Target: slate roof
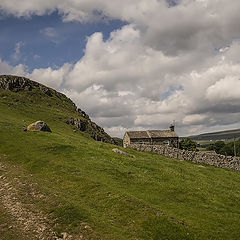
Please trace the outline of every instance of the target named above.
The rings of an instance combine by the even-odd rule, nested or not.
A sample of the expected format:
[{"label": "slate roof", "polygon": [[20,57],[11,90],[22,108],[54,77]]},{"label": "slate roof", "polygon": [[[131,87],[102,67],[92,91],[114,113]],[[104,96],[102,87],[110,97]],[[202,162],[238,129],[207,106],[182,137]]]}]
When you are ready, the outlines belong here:
[{"label": "slate roof", "polygon": [[148,139],[155,138],[174,137],[178,137],[178,136],[175,131],[167,130],[149,130],[145,131],[130,131],[126,132],[130,138],[131,139]]},{"label": "slate roof", "polygon": [[167,130],[150,130],[146,131],[148,132],[151,138],[167,137],[178,137],[178,136],[175,131]]},{"label": "slate roof", "polygon": [[144,139],[150,138],[147,132],[148,131],[129,131],[125,133],[131,138],[137,139],[140,138],[138,139],[146,138]]}]

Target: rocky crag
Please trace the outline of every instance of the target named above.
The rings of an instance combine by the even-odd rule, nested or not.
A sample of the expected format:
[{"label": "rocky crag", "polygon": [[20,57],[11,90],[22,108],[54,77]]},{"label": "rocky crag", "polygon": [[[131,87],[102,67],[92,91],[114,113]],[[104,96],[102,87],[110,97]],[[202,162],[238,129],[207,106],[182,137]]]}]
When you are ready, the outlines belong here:
[{"label": "rocky crag", "polygon": [[[94,140],[115,144],[115,140],[106,133],[103,128],[94,123],[84,111],[80,109],[68,98],[63,94],[58,92],[55,90],[45,86],[39,83],[24,77],[15,76],[11,75],[0,75],[0,89],[1,89],[13,92],[39,92],[43,94],[48,98],[54,98],[58,99],[58,102],[63,103],[71,108],[74,113],[74,117],[70,115],[69,118],[64,120],[66,124],[72,125],[77,129],[83,132],[87,132]],[[77,112],[78,117],[75,117]],[[57,106],[60,103],[56,103]]]}]

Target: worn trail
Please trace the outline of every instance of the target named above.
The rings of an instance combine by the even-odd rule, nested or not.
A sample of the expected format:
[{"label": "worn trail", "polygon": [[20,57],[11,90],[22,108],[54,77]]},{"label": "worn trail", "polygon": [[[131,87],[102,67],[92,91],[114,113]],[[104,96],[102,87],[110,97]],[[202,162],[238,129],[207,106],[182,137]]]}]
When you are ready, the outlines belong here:
[{"label": "worn trail", "polygon": [[[33,184],[23,183],[20,178],[16,177],[12,178],[10,173],[11,169],[7,164],[2,162],[0,157],[0,203],[4,211],[13,219],[12,224],[7,228],[15,228],[19,230],[26,240],[29,239],[34,239],[49,240],[58,239],[55,232],[51,228],[49,222],[49,216],[47,216],[36,207],[33,202],[34,198],[41,197],[38,192],[35,191]],[[0,237],[1,235],[1,227],[0,229]]]}]

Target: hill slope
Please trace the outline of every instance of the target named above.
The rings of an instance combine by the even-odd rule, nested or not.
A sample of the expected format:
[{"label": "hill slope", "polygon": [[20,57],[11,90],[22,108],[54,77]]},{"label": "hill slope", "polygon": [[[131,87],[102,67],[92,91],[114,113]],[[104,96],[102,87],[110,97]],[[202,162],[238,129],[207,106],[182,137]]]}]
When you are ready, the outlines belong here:
[{"label": "hill slope", "polygon": [[[1,239],[8,240],[17,239],[21,240],[48,239],[55,235],[61,236],[62,231],[72,235],[72,239],[148,240],[149,239],[162,240],[219,239],[239,239],[240,231],[240,172],[231,170],[199,165],[188,162],[171,159],[154,154],[139,152],[129,149],[125,150],[136,158],[125,157],[112,152],[113,145],[106,143],[95,141],[85,132],[73,132],[73,126],[64,123],[70,117],[79,118],[79,114],[75,110],[75,106],[66,100],[50,96],[37,89],[30,91],[11,91],[0,88],[0,233]],[[40,119],[46,121],[52,129],[52,133],[42,132],[22,132],[22,126]]]},{"label": "hill slope", "polygon": [[236,129],[232,130],[228,130],[215,132],[201,134],[199,135],[190,136],[188,137],[194,140],[214,140],[231,139],[236,138],[240,138],[240,129]]},{"label": "hill slope", "polygon": [[59,111],[63,114],[57,119],[64,121],[68,124],[74,126],[81,131],[89,133],[91,137],[98,141],[106,142],[115,144],[115,142],[102,128],[93,122],[85,112],[77,108],[75,104],[68,98],[63,94],[36,82],[30,80],[26,78],[22,77],[7,75],[0,75],[0,89],[7,90],[14,93],[19,93],[10,95],[10,98],[3,96],[3,97],[8,105],[13,107],[22,104],[29,107],[36,108],[40,105],[44,106],[46,111],[47,109],[49,112]]}]

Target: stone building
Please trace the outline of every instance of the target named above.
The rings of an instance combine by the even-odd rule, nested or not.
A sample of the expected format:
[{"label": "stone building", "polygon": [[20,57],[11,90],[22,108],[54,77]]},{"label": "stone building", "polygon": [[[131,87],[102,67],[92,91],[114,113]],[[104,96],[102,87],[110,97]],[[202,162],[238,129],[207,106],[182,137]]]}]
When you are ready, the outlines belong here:
[{"label": "stone building", "polygon": [[171,125],[169,130],[156,130],[136,131],[129,131],[124,134],[123,142],[123,146],[126,147],[133,145],[131,144],[137,145],[135,144],[144,145],[142,144],[149,145],[166,145],[168,146],[177,148],[178,146],[178,136],[175,131],[173,125]]}]

